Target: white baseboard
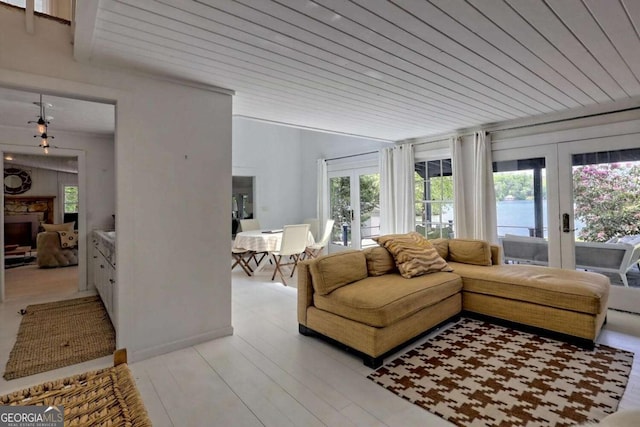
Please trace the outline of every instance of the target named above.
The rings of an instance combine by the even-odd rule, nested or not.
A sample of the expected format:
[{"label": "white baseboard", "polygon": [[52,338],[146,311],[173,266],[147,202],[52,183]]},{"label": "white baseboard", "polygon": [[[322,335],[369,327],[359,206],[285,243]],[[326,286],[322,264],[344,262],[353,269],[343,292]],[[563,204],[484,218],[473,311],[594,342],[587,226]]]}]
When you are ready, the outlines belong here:
[{"label": "white baseboard", "polygon": [[163,344],[158,346],[142,349],[132,351],[128,350],[128,363],[139,361],[178,350],[205,342],[226,336],[233,335],[233,326],[219,329],[202,334],[179,340]]}]

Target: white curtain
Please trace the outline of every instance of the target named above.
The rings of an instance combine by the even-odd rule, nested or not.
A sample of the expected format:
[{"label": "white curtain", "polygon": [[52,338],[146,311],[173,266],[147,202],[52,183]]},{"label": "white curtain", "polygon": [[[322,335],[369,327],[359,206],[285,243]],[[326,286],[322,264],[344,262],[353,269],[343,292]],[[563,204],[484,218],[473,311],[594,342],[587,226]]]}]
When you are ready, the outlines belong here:
[{"label": "white curtain", "polygon": [[414,149],[412,144],[405,144],[380,150],[380,188],[381,224],[381,234],[406,233],[415,229],[414,195]]},{"label": "white curtain", "polygon": [[474,204],[473,208],[474,216],[472,238],[486,240],[494,243],[498,243],[497,234],[497,230],[495,194],[493,179],[492,161],[490,135],[483,131],[474,133]]},{"label": "white curtain", "polygon": [[317,217],[319,221],[319,227],[320,233],[324,232],[324,229],[326,222],[329,218],[329,199],[328,176],[327,164],[325,159],[317,159]]},{"label": "white curtain", "polygon": [[395,213],[393,195],[393,184],[394,180],[393,171],[393,148],[382,148],[379,153],[380,188],[380,231],[381,235],[390,234],[395,232]]},{"label": "white curtain", "polygon": [[462,159],[462,138],[457,136],[450,139],[450,147],[452,155],[453,188],[454,198],[454,227],[455,237],[460,238],[468,238],[470,237],[467,225],[467,219],[465,205],[464,178],[464,167]]}]

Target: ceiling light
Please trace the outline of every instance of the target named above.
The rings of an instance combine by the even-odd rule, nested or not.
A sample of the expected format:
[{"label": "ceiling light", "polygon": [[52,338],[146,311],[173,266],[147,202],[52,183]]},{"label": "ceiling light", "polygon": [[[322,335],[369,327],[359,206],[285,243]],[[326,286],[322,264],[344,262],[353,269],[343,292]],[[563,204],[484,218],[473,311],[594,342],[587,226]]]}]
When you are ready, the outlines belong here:
[{"label": "ceiling light", "polygon": [[35,123],[37,127],[38,134],[33,136],[36,138],[41,138],[41,142],[39,145],[39,147],[43,148],[44,153],[48,154],[50,146],[49,139],[54,139],[55,137],[47,134],[48,126],[51,122],[47,118],[45,109],[45,105],[51,107],[52,107],[52,104],[47,104],[43,103],[42,98],[42,94],[40,94],[40,102],[33,102],[40,107],[39,117],[37,121],[28,121],[29,124]]}]

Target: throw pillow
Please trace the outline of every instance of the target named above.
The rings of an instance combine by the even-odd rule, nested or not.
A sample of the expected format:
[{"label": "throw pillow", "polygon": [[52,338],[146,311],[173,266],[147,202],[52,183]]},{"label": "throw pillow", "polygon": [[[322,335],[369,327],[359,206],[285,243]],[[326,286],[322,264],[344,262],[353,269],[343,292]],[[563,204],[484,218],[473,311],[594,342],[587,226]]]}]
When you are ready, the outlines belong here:
[{"label": "throw pillow", "polygon": [[61,224],[42,224],[44,231],[73,231],[74,229],[75,221],[73,222]]},{"label": "throw pillow", "polygon": [[407,234],[382,236],[373,239],[387,249],[393,256],[401,275],[406,278],[410,278],[434,272],[445,271],[453,271],[429,241],[420,234],[416,232],[412,232]]},{"label": "throw pillow", "polygon": [[393,272],[397,270],[393,256],[383,247],[377,246],[375,247],[368,248],[363,251],[366,257],[368,274],[370,276],[381,276]]}]

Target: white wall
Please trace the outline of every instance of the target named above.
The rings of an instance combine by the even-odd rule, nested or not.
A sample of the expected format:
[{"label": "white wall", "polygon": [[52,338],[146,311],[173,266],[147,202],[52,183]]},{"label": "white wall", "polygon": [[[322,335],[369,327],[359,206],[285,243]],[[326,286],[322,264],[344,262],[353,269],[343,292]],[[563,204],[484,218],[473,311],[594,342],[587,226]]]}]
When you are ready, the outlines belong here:
[{"label": "white wall", "polygon": [[286,224],[298,223],[306,218],[316,217],[316,161],[320,158],[330,158],[375,151],[389,144],[382,142],[347,136],[299,129],[242,118],[233,117],[233,175],[256,176],[255,213],[263,228],[278,228]]},{"label": "white wall", "polygon": [[117,346],[128,348],[130,360],[137,360],[231,333],[231,276],[229,266],[229,221],[231,204],[231,95],[200,85],[189,85],[151,78],[117,69],[80,63],[73,60],[69,27],[36,16],[35,34],[26,34],[22,12],[0,7],[0,85],[34,90],[57,95],[112,102],[116,104],[115,154],[117,251]]},{"label": "white wall", "polygon": [[254,217],[259,220],[262,228],[280,228],[284,225],[299,223],[303,218],[301,196],[307,185],[315,185],[315,174],[306,181],[300,160],[301,156],[300,130],[290,127],[274,125],[242,118],[233,118],[233,149],[232,160],[234,176],[255,176]]}]

